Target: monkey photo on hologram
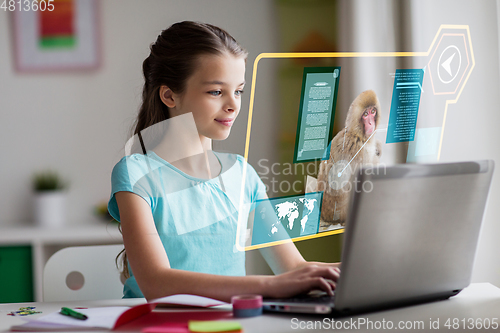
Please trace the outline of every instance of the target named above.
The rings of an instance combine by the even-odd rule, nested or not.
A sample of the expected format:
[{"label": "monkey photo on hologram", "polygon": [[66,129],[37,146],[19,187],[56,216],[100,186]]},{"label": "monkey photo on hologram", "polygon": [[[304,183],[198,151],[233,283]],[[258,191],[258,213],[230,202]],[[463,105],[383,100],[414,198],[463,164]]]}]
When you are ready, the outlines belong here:
[{"label": "monkey photo on hologram", "polygon": [[379,163],[381,153],[382,143],[373,137],[380,122],[381,110],[378,98],[373,90],[367,90],[358,95],[354,100],[348,110],[344,128],[338,132],[331,142],[329,160],[321,161],[317,181],[317,191],[323,191],[323,200],[321,208],[322,227],[339,224],[344,227],[346,219],[350,192],[353,188],[351,177],[354,171],[360,166],[375,165]]}]

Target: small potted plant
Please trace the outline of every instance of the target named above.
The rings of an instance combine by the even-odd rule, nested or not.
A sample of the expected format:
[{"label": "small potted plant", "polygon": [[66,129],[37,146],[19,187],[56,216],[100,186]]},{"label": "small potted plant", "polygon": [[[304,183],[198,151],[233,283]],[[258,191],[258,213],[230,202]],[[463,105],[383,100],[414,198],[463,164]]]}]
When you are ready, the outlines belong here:
[{"label": "small potted plant", "polygon": [[95,206],[94,211],[95,215],[99,217],[101,219],[106,222],[114,222],[118,223],[111,215],[108,210],[107,204],[107,200],[102,200]]},{"label": "small potted plant", "polygon": [[61,178],[57,172],[50,170],[46,170],[34,174],[33,179],[34,201],[34,209],[35,221],[38,226],[51,228],[60,227],[64,224],[65,216],[65,207],[66,195],[65,190],[67,187],[67,183]]}]

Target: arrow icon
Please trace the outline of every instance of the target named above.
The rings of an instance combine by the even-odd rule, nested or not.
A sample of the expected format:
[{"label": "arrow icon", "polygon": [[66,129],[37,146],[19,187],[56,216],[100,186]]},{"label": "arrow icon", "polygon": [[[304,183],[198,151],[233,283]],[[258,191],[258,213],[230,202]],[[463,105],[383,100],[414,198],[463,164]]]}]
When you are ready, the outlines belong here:
[{"label": "arrow icon", "polygon": [[447,72],[450,76],[452,76],[451,67],[450,65],[452,60],[453,60],[456,54],[457,53],[453,53],[448,59],[444,61],[441,65]]}]

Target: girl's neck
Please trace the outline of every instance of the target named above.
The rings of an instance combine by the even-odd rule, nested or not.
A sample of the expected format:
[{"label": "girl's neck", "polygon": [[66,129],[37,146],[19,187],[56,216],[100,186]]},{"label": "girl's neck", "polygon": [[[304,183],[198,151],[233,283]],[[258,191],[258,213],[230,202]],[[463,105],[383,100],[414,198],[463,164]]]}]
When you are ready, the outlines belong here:
[{"label": "girl's neck", "polygon": [[150,135],[154,136],[161,135],[162,137],[161,141],[153,150],[157,155],[187,174],[197,178],[209,179],[218,175],[222,169],[219,161],[212,151],[212,139],[199,134],[195,123],[192,114],[189,113],[171,118],[159,125],[155,129],[150,131]]},{"label": "girl's neck", "polygon": [[203,154],[194,155],[180,160],[175,161],[171,164],[183,172],[187,174],[196,178],[207,179],[211,179],[219,175],[221,171],[222,167],[218,159],[215,155],[212,150],[203,152]]},{"label": "girl's neck", "polygon": [[196,135],[195,139],[190,134],[182,133],[178,133],[174,130],[168,130],[160,143],[153,150],[157,155],[183,172],[196,178],[209,179],[216,177],[221,171],[222,166],[212,150],[212,140],[206,137]]}]

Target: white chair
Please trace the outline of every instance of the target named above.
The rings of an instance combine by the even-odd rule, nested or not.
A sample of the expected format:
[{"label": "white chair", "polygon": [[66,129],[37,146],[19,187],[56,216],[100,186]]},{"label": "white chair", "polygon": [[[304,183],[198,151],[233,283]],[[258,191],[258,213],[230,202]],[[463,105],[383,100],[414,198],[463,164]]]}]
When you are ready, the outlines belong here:
[{"label": "white chair", "polygon": [[123,298],[123,284],[120,279],[120,273],[115,263],[116,256],[123,249],[123,245],[105,245],[103,246],[82,246],[65,248],[57,252],[49,258],[44,268],[43,279],[43,301],[61,301],[84,300],[115,299]]}]

